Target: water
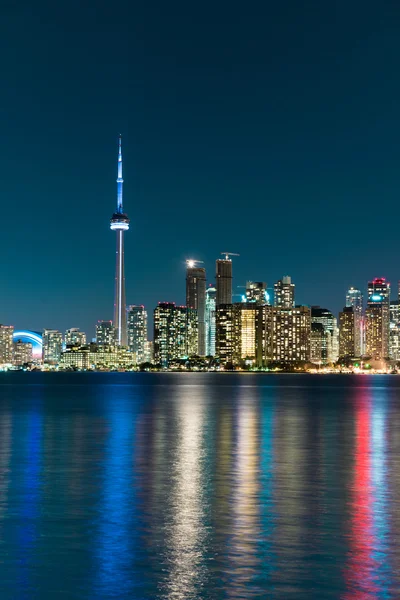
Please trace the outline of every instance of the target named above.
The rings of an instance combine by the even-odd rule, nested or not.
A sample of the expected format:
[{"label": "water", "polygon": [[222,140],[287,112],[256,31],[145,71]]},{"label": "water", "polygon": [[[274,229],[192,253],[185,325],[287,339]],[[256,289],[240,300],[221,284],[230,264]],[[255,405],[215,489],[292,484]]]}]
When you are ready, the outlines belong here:
[{"label": "water", "polygon": [[331,599],[358,600],[400,598],[400,376],[338,376],[205,374],[46,374],[4,373],[0,375],[0,599],[174,599]]}]

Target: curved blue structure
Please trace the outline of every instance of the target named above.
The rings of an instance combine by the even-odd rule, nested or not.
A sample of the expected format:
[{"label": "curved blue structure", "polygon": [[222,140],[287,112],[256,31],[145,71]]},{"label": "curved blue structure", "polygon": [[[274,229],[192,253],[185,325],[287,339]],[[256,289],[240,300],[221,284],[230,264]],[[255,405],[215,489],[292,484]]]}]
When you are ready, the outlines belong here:
[{"label": "curved blue structure", "polygon": [[43,347],[42,338],[42,334],[40,333],[28,330],[18,330],[13,332],[13,341],[21,340],[26,343],[31,343],[33,348],[32,349],[34,358],[42,358],[42,345]]}]

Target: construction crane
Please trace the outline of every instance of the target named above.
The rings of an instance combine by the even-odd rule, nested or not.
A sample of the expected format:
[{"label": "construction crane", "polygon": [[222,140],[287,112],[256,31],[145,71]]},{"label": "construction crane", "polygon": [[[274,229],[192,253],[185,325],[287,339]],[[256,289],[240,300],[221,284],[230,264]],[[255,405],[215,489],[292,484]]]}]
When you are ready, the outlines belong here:
[{"label": "construction crane", "polygon": [[199,264],[204,264],[204,261],[193,259],[187,259],[186,262],[187,267],[189,268],[193,268],[197,266]]},{"label": "construction crane", "polygon": [[229,257],[230,256],[240,256],[239,254],[230,252],[221,252],[221,255],[225,256],[225,260],[230,260]]}]

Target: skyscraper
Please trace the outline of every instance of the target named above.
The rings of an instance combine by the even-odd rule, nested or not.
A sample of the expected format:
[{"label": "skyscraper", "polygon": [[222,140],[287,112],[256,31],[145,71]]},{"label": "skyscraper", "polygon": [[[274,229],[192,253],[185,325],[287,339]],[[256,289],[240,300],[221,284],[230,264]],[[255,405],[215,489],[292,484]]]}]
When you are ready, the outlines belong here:
[{"label": "skyscraper", "polygon": [[118,157],[117,199],[117,210],[112,216],[110,223],[110,229],[116,232],[116,263],[115,286],[114,317],[114,326],[116,330],[116,341],[117,345],[127,345],[126,309],[125,288],[124,259],[124,232],[129,229],[129,219],[127,215],[123,210],[123,189],[122,166],[122,145],[121,136],[119,136]]},{"label": "skyscraper", "polygon": [[65,331],[65,346],[86,346],[86,334],[78,328],[71,328]]},{"label": "skyscraper", "polygon": [[[342,358],[360,356],[356,351],[356,310],[355,306],[346,306],[339,314],[339,356]],[[358,321],[358,326],[360,325]]]},{"label": "skyscraper", "polygon": [[147,341],[147,312],[143,305],[131,305],[128,309],[128,343],[129,349],[135,356],[135,362],[138,364],[145,362],[145,345]]},{"label": "skyscraper", "polygon": [[269,296],[266,290],[267,286],[266,282],[258,282],[246,281],[246,302],[250,303],[254,303],[260,305],[269,304]]},{"label": "skyscraper", "polygon": [[62,334],[60,331],[56,330],[45,329],[42,336],[43,344],[43,359],[44,363],[49,364],[55,365],[59,363],[61,357],[62,351]]},{"label": "skyscraper", "polygon": [[399,301],[398,300],[390,302],[390,321],[389,344],[389,357],[393,360],[400,361],[400,308]]},{"label": "skyscraper", "polygon": [[316,306],[311,307],[311,323],[320,323],[323,325],[325,333],[325,340],[322,349],[322,363],[332,363],[337,361],[339,357],[339,333],[337,325],[337,320],[333,313],[327,309]]},{"label": "skyscraper", "polygon": [[176,306],[175,303],[159,303],[154,312],[154,357],[155,363],[160,364],[165,367],[169,366],[171,361],[183,359],[196,353],[198,344],[197,329],[197,314],[195,310],[184,306]]},{"label": "skyscraper", "polygon": [[368,299],[365,317],[366,355],[376,360],[381,360],[389,357],[389,335],[390,313],[390,283],[383,278],[376,278],[368,283]]},{"label": "skyscraper", "polygon": [[291,276],[284,276],[283,278],[274,284],[274,306],[284,308],[286,309],[293,308],[295,304],[295,285],[291,281]]},{"label": "skyscraper", "polygon": [[14,344],[14,351],[13,364],[17,366],[21,366],[32,362],[33,347],[32,343],[23,342],[23,341],[19,339]]},{"label": "skyscraper", "polygon": [[198,326],[198,346],[197,353],[201,356],[205,356],[206,352],[206,332],[205,315],[206,293],[206,272],[205,268],[196,266],[197,261],[193,260],[188,260],[186,264],[186,307],[197,310]]},{"label": "skyscraper", "polygon": [[222,305],[227,305],[232,303],[232,260],[228,258],[228,255],[226,255],[225,259],[217,259],[216,264],[216,306]]},{"label": "skyscraper", "polygon": [[13,359],[13,340],[14,326],[0,325],[0,364],[11,364]]},{"label": "skyscraper", "polygon": [[363,321],[362,317],[363,307],[363,296],[360,290],[350,287],[346,294],[346,307],[353,307],[354,321],[354,342],[355,352],[354,356],[358,357],[362,356],[364,352],[363,345]]},{"label": "skyscraper", "polygon": [[96,328],[96,343],[99,345],[103,345],[116,346],[116,332],[112,321],[98,321]]},{"label": "skyscraper", "polygon": [[216,288],[210,285],[206,291],[206,306],[205,313],[206,335],[206,347],[205,351],[207,356],[215,356],[216,351],[215,346],[216,324]]}]

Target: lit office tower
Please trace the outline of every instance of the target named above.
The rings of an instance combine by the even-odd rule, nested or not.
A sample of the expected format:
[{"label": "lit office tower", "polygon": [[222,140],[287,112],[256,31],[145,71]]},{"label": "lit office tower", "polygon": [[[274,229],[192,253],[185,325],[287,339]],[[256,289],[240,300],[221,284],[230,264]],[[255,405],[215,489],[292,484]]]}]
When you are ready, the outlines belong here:
[{"label": "lit office tower", "polygon": [[400,320],[399,301],[398,300],[390,302],[390,320],[389,343],[389,357],[393,360],[400,361]]},{"label": "lit office tower", "polygon": [[114,317],[114,326],[116,330],[116,344],[126,346],[127,342],[126,311],[125,288],[124,259],[124,232],[129,229],[129,219],[127,215],[123,210],[123,189],[121,136],[119,137],[118,156],[117,200],[117,210],[112,216],[110,223],[110,227],[112,231],[116,231],[116,263],[115,286]]},{"label": "lit office tower", "polygon": [[339,357],[339,333],[337,325],[337,320],[332,313],[332,312],[327,309],[316,306],[311,307],[311,323],[319,323],[323,324],[325,336],[322,349],[322,363],[332,363],[337,361]]},{"label": "lit office tower", "polygon": [[14,326],[0,325],[0,364],[11,364],[13,360],[13,340]]},{"label": "lit office tower", "polygon": [[188,260],[186,263],[186,306],[197,311],[198,325],[198,348],[196,353],[202,356],[206,356],[206,331],[205,316],[206,294],[206,272],[205,268],[196,266],[197,261],[193,260]]},{"label": "lit office tower", "polygon": [[366,355],[374,359],[379,360],[386,359],[389,355],[389,336],[390,314],[390,283],[383,278],[376,278],[368,284],[368,300],[365,315]]},{"label": "lit office tower", "polygon": [[56,365],[60,360],[62,352],[62,343],[63,339],[62,333],[57,330],[44,329],[42,337],[43,347],[43,359],[44,363]]},{"label": "lit office tower", "polygon": [[240,339],[240,305],[236,304],[222,304],[216,307],[216,340],[215,338],[216,354],[220,360],[221,366],[228,363],[237,364],[241,358]]},{"label": "lit office tower", "polygon": [[26,343],[21,340],[17,340],[14,344],[14,351],[13,364],[17,366],[22,366],[32,362],[33,348],[32,343]]},{"label": "lit office tower", "polygon": [[293,307],[295,303],[295,285],[291,281],[291,276],[284,276],[283,278],[274,284],[274,306],[283,308],[288,309]]},{"label": "lit office tower", "polygon": [[362,316],[363,310],[363,296],[360,290],[350,287],[346,294],[346,307],[353,307],[354,311],[354,336],[355,354],[354,356],[358,357],[362,356],[364,352],[363,343],[363,320]]},{"label": "lit office tower", "polygon": [[206,291],[206,304],[205,313],[206,335],[206,356],[215,356],[216,351],[215,346],[216,324],[216,288],[210,285]]},{"label": "lit office tower", "polygon": [[272,328],[271,333],[272,337],[271,344],[272,355],[271,357],[273,361],[289,363],[304,362],[310,361],[311,349],[311,319],[310,308],[306,306],[298,306],[291,308],[283,308],[279,307],[272,307]]},{"label": "lit office tower", "polygon": [[339,314],[339,356],[343,358],[346,357],[354,357],[359,355],[356,351],[356,310],[354,306],[346,306]]},{"label": "lit office tower", "polygon": [[116,331],[113,325],[113,321],[98,321],[96,328],[96,343],[99,345],[105,345],[116,346]]},{"label": "lit office tower", "polygon": [[246,302],[251,303],[255,303],[256,305],[260,305],[269,304],[269,296],[266,290],[267,284],[264,282],[257,282],[248,281],[246,284]]},{"label": "lit office tower", "polygon": [[147,341],[147,312],[143,305],[131,305],[128,309],[128,343],[129,349],[135,356],[135,362],[138,364],[145,362],[145,345]]},{"label": "lit office tower", "polygon": [[86,336],[85,332],[81,332],[79,328],[71,328],[65,331],[65,346],[73,346],[78,347],[86,345]]},{"label": "lit office tower", "polygon": [[218,259],[216,262],[216,306],[223,305],[227,305],[232,303],[232,261],[227,255],[224,259]]},{"label": "lit office tower", "polygon": [[181,306],[176,306],[175,303],[159,303],[154,312],[154,359],[155,363],[167,367],[174,360],[183,359],[196,353],[198,344],[197,329],[197,312],[193,309]]}]

